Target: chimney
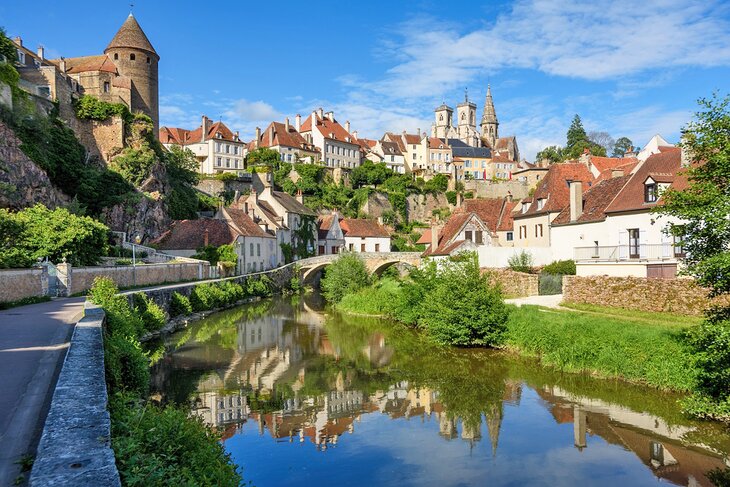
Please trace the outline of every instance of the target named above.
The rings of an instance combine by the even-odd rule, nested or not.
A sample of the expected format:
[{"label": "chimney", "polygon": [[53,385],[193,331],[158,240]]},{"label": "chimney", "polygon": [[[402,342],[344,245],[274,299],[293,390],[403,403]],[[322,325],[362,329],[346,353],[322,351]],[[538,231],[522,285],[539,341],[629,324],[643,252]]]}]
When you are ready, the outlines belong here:
[{"label": "chimney", "polygon": [[349,120],[345,122],[345,128],[348,133],[350,133],[350,124]]},{"label": "chimney", "polygon": [[352,134],[355,139],[358,139],[358,131],[354,131]]},{"label": "chimney", "polygon": [[233,202],[235,205],[238,201],[241,195],[239,190],[235,190],[234,196],[233,198]]},{"label": "chimney", "polygon": [[296,199],[298,202],[303,204],[304,203],[303,196],[301,189],[299,189],[296,194]]},{"label": "chimney", "polygon": [[328,111],[326,115],[328,119],[332,122],[334,122],[334,112],[332,111]]},{"label": "chimney", "polygon": [[513,194],[512,196],[511,192],[508,192],[506,197],[507,201],[511,203],[513,200]]},{"label": "chimney", "polygon": [[256,127],[255,132],[255,138],[254,142],[255,148],[259,148],[260,141],[261,135],[261,131],[260,127]]},{"label": "chimney", "polygon": [[289,117],[285,118],[285,132],[288,134],[290,130]]},{"label": "chimney", "polygon": [[582,186],[582,182],[578,181],[570,181],[570,221],[573,222],[577,221],[583,213]]},{"label": "chimney", "polygon": [[234,138],[237,142],[239,139],[239,131],[235,131],[234,134]]},{"label": "chimney", "polygon": [[421,133],[420,128],[417,128],[416,133],[419,137],[420,139],[421,137]]},{"label": "chimney", "polygon": [[438,247],[439,237],[440,227],[437,225],[432,225],[431,230],[431,252],[434,252]]},{"label": "chimney", "polygon": [[204,231],[204,237],[203,235],[204,241],[204,246],[208,246],[209,244],[209,232],[207,228]]},{"label": "chimney", "polygon": [[201,126],[201,143],[205,142],[208,130],[208,123],[209,121],[207,117],[208,116],[202,115]]},{"label": "chimney", "polygon": [[61,57],[60,60],[59,66],[60,70],[62,73],[66,73],[67,68],[66,67],[66,62],[64,57]]},{"label": "chimney", "polygon": [[585,148],[583,152],[579,158],[579,162],[584,164],[590,167],[591,157],[591,153],[589,149]]},{"label": "chimney", "polygon": [[272,124],[269,131],[269,144],[273,146],[273,142],[275,134],[274,124]]},{"label": "chimney", "polygon": [[630,148],[624,153],[624,157],[627,158],[636,157],[637,155],[637,153],[633,147],[631,148]]},{"label": "chimney", "polygon": [[[258,200],[258,193],[254,187],[252,185],[251,189],[251,193],[250,193],[253,197],[254,200],[257,204]],[[252,208],[251,210],[253,210]]]},{"label": "chimney", "polygon": [[17,36],[13,38],[13,42],[18,46],[21,47],[23,46],[22,39],[20,36]]},{"label": "chimney", "polygon": [[243,209],[246,214],[250,213],[249,212],[248,200],[247,202],[247,199],[244,203],[244,207]]},{"label": "chimney", "polygon": [[298,133],[300,131],[301,123],[301,118],[300,114],[297,114],[295,117],[295,128]]},{"label": "chimney", "polygon": [[42,60],[46,59],[45,58],[44,55],[45,51],[43,46],[41,45],[39,45],[37,49],[37,56]]},{"label": "chimney", "polygon": [[314,130],[315,126],[316,128],[317,120],[317,113],[314,111],[313,110],[311,117],[312,121],[311,122],[311,129]]},{"label": "chimney", "polygon": [[624,175],[624,171],[620,169],[613,169],[611,174],[611,178],[621,177]]},{"label": "chimney", "polygon": [[323,108],[320,107],[317,112],[318,117],[321,119],[325,116],[324,115]]}]

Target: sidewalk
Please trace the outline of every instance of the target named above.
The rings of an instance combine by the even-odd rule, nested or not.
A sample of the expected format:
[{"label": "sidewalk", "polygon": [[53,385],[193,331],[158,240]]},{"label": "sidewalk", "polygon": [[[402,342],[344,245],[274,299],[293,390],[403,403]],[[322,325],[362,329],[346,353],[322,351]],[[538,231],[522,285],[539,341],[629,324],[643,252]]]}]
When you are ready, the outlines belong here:
[{"label": "sidewalk", "polygon": [[0,388],[3,392],[0,399],[0,486],[11,485],[20,472],[20,467],[14,463],[22,457],[35,451],[50,403],[54,385],[64,359],[74,324],[82,316],[84,297],[74,298],[62,298],[47,302],[0,311]]},{"label": "sidewalk", "polygon": [[506,299],[504,302],[518,306],[525,305],[533,305],[558,309],[564,309],[559,306],[563,299],[562,293],[557,295],[545,295],[524,297],[520,298]]}]

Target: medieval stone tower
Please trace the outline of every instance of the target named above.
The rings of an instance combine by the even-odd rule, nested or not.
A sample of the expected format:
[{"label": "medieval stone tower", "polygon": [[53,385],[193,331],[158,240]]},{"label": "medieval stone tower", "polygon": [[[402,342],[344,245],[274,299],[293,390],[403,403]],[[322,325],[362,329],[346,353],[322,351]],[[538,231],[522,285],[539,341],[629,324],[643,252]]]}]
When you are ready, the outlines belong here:
[{"label": "medieval stone tower", "polygon": [[465,92],[465,101],[457,105],[457,126],[458,138],[467,144],[474,147],[478,146],[478,134],[476,128],[476,104],[468,100],[468,96]]},{"label": "medieval stone tower", "polygon": [[499,138],[498,131],[499,122],[498,122],[492,97],[490,84],[488,85],[480,128],[481,128],[482,143],[486,146],[494,148],[495,141]]},{"label": "medieval stone tower", "polygon": [[129,79],[131,83],[131,104],[130,108],[132,112],[142,111],[153,119],[155,136],[158,132],[159,125],[158,68],[159,57],[146,35],[131,13],[108,45],[104,52],[113,62],[116,66],[120,75]]},{"label": "medieval stone tower", "polygon": [[435,109],[435,121],[432,132],[432,137],[443,138],[447,138],[452,129],[453,109],[444,103]]}]

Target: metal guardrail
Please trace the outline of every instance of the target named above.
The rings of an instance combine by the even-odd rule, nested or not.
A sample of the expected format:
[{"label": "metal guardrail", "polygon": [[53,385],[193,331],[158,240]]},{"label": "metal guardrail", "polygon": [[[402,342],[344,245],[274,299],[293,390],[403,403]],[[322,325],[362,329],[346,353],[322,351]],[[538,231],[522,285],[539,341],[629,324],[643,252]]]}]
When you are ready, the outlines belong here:
[{"label": "metal guardrail", "polygon": [[574,248],[574,260],[577,262],[607,262],[630,261],[658,261],[675,260],[684,256],[682,254],[676,253],[677,249],[670,243],[664,243],[662,244],[642,244],[638,246],[621,245],[615,246],[604,246],[578,247]]}]

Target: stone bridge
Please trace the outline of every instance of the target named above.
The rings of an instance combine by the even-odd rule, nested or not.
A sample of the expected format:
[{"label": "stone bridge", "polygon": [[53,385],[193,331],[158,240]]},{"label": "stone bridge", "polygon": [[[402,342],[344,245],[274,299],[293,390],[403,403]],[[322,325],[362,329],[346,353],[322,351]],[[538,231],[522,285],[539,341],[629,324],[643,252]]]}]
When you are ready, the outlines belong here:
[{"label": "stone bridge", "polygon": [[[393,265],[398,264],[403,264],[413,267],[418,267],[421,262],[421,254],[417,252],[362,252],[358,254],[364,261],[370,273],[380,275],[384,270]],[[324,255],[303,259],[296,262],[300,269],[303,284],[311,284],[322,269],[336,260],[340,254],[333,254],[331,255]]]}]

